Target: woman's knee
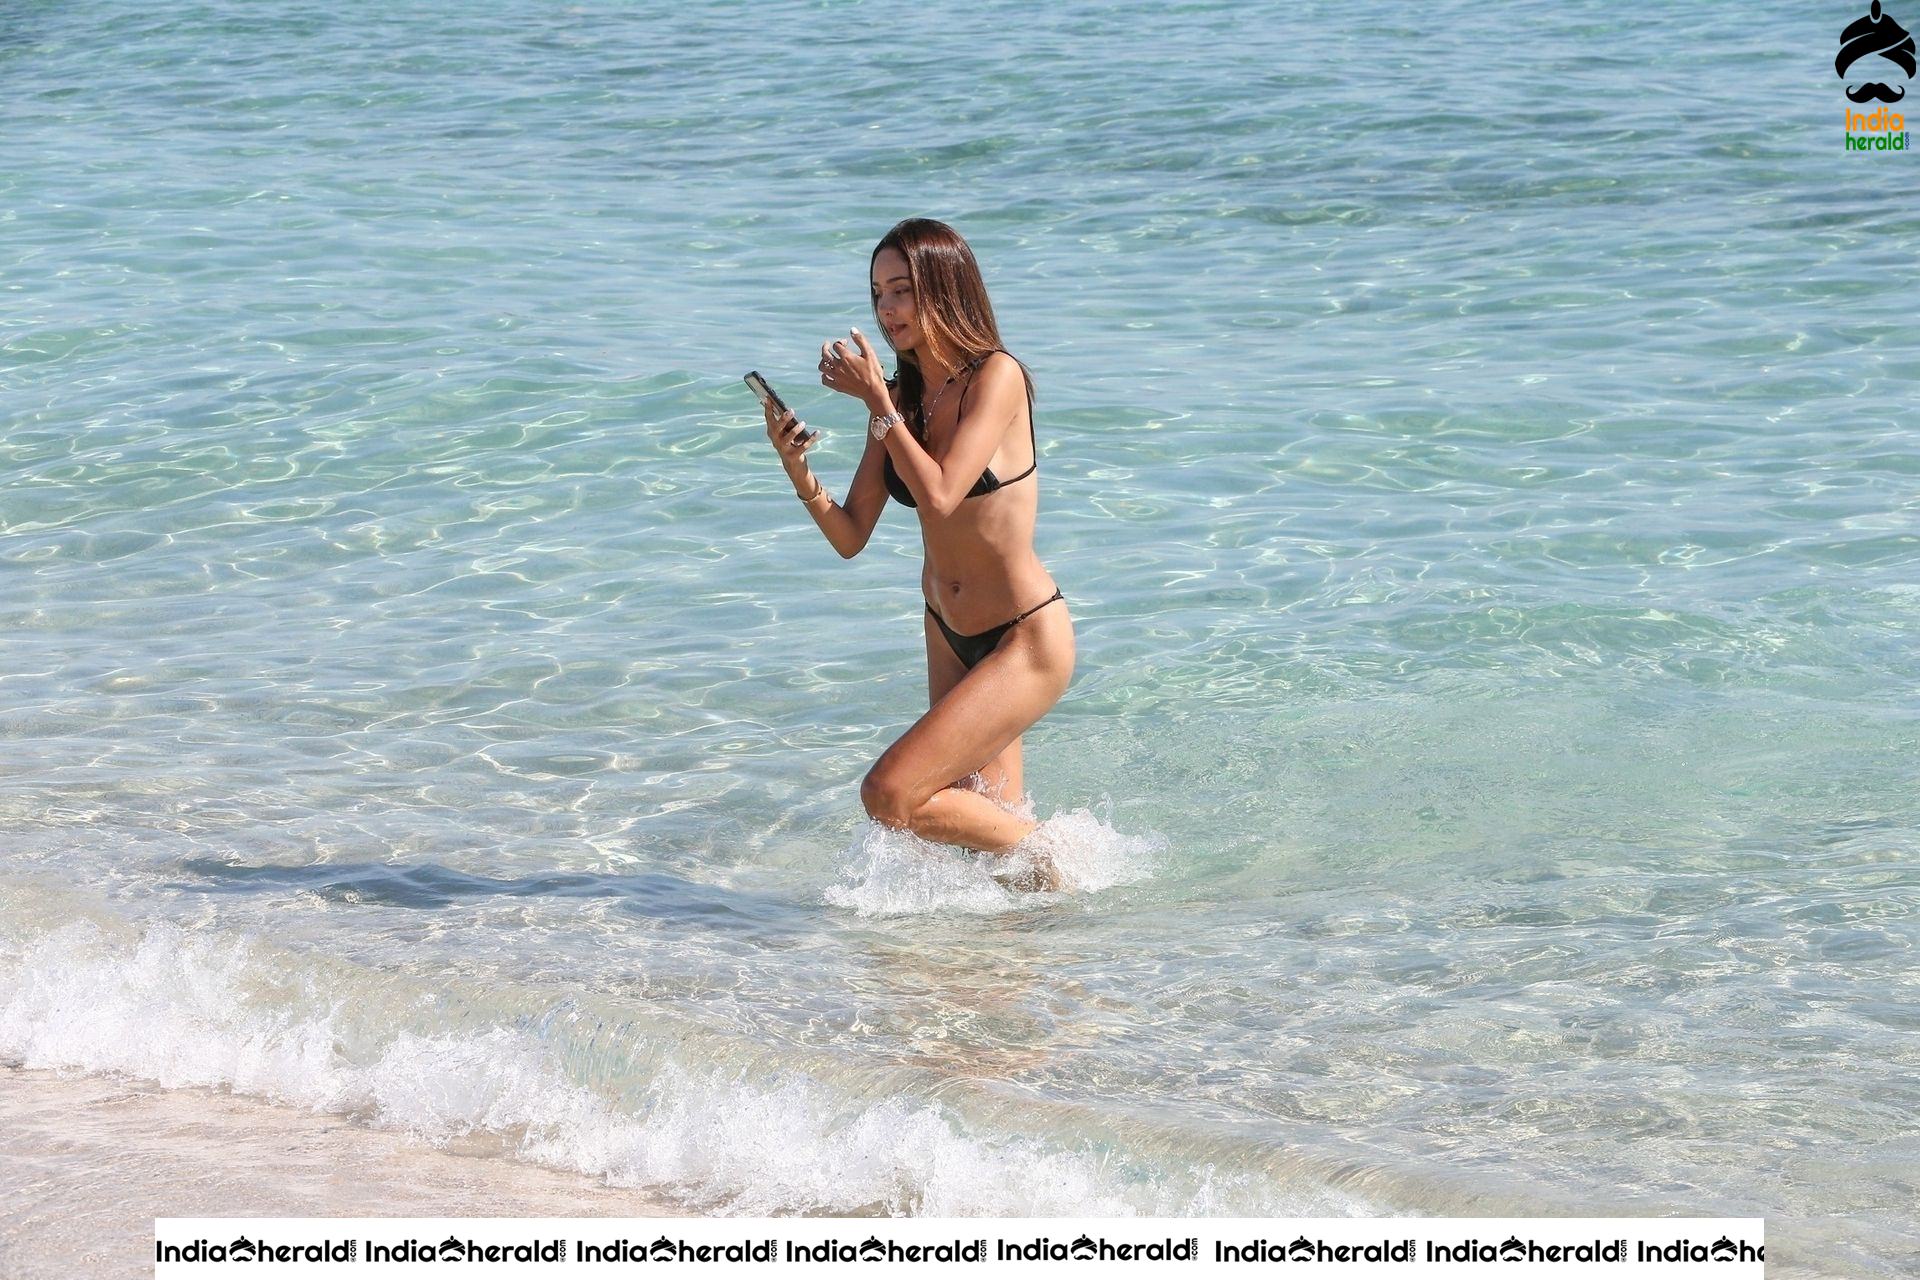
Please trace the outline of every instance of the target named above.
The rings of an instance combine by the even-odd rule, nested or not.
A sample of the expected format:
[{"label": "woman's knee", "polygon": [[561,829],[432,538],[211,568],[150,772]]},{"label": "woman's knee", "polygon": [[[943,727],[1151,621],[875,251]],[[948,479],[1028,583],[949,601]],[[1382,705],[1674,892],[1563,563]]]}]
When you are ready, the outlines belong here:
[{"label": "woman's knee", "polygon": [[884,825],[903,828],[909,826],[913,812],[917,807],[915,799],[905,785],[886,770],[883,765],[876,764],[865,776],[861,785],[861,800],[867,814],[874,820]]}]

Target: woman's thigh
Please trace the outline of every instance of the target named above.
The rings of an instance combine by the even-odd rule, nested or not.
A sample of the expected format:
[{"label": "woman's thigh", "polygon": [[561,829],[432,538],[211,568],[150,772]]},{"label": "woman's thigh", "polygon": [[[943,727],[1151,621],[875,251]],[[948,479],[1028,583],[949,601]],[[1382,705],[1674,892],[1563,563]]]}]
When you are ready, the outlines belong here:
[{"label": "woman's thigh", "polygon": [[[922,613],[927,655],[929,709],[936,705],[967,673],[967,669],[953,652],[930,613],[923,609]],[[1017,803],[1022,794],[1021,742],[1017,737],[1004,751],[976,772],[987,794],[1007,804]],[[949,785],[967,785],[974,773],[953,780]]]},{"label": "woman's thigh", "polygon": [[913,793],[917,805],[936,792],[1000,762],[1032,723],[1038,720],[1063,694],[1072,671],[1072,632],[1063,610],[1056,618],[1022,626],[1055,633],[1045,650],[1013,635],[950,688],[908,731],[883,754],[871,773]]},{"label": "woman's thigh", "polygon": [[966,675],[966,669],[941,634],[931,613],[923,607],[922,616],[926,648],[928,680],[928,708],[932,707]]}]

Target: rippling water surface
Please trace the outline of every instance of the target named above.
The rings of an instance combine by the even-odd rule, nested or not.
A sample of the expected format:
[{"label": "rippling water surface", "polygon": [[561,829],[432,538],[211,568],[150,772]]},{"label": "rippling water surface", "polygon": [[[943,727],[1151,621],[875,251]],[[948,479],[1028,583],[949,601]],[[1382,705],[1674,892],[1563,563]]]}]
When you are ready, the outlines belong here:
[{"label": "rippling water surface", "polygon": [[[1847,153],[1830,53],[1851,9],[1594,4],[1235,7],[761,5],[756,8],[515,4],[11,4],[0,17],[0,1048],[13,1061],[218,1085],[647,1186],[707,1212],[1765,1214],[1783,1274],[1902,1275],[1918,1258],[1920,715],[1920,352],[1913,301],[1920,214],[1909,155]],[[861,324],[871,244],[909,214],[951,220],[981,255],[1007,342],[1036,376],[1042,555],[1075,612],[1080,664],[1069,695],[1025,740],[1033,806],[1081,885],[1062,897],[1009,895],[979,862],[870,828],[857,797],[866,765],[926,707],[916,525],[891,505],[866,555],[843,563],[810,528],[773,460],[739,374],[757,367],[826,435],[815,465],[840,493],[859,454],[860,410],[813,380],[818,344]]]}]

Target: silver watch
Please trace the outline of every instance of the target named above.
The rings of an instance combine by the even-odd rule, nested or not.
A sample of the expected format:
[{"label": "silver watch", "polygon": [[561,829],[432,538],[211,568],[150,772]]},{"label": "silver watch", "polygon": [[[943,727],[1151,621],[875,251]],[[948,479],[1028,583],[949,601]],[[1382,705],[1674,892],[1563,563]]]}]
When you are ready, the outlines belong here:
[{"label": "silver watch", "polygon": [[904,417],[896,412],[885,414],[870,414],[869,431],[874,441],[883,441],[887,433],[896,426],[904,426]]}]

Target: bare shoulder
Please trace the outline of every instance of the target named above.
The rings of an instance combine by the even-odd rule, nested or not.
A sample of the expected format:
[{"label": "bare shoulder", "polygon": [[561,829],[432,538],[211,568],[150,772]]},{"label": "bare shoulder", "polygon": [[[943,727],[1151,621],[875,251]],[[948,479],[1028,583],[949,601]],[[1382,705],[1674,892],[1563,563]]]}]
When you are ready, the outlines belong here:
[{"label": "bare shoulder", "polygon": [[1017,400],[1025,400],[1025,369],[1012,355],[1004,351],[996,351],[988,354],[975,376],[976,385],[980,391],[996,398],[1009,396]]},{"label": "bare shoulder", "polygon": [[997,374],[1003,377],[1010,375],[1018,377],[1024,367],[1012,354],[1004,350],[997,350],[987,354],[981,366],[981,373],[986,374]]}]

